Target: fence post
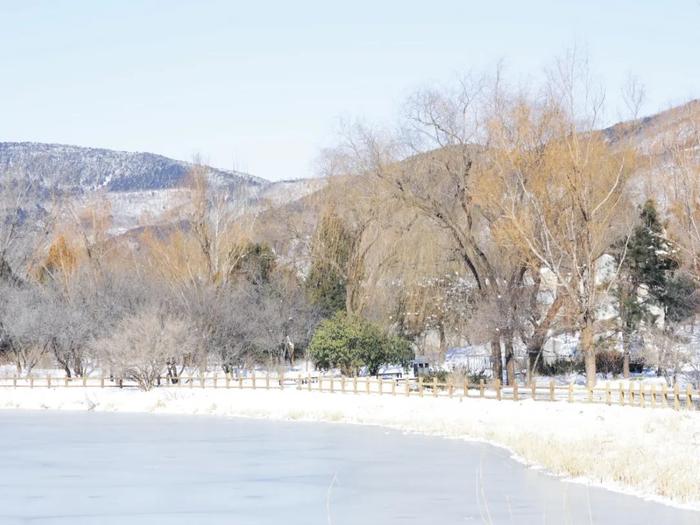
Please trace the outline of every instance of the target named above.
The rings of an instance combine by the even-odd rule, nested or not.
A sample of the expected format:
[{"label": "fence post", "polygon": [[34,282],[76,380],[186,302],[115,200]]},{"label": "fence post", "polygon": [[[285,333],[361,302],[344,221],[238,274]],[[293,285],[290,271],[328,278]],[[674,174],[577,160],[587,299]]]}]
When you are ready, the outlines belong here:
[{"label": "fence post", "polygon": [[254,371],[253,371],[251,376],[252,382],[252,389],[255,390],[256,388],[256,376]]},{"label": "fence post", "polygon": [[640,381],[639,388],[639,402],[640,408],[645,408],[645,393],[644,388],[642,383]]},{"label": "fence post", "polygon": [[680,408],[680,397],[679,386],[678,382],[675,382],[673,391],[674,393],[674,410],[679,410]]},{"label": "fence post", "polygon": [[468,397],[468,380],[465,379],[463,385],[463,393],[464,397]]},{"label": "fence post", "polygon": [[100,387],[103,388],[104,388],[105,382],[105,377],[104,373],[101,373],[100,382]]},{"label": "fence post", "polygon": [[281,371],[279,377],[279,381],[280,389],[283,390],[284,388],[284,373],[282,372]]},{"label": "fence post", "polygon": [[265,380],[265,389],[268,390],[269,390],[270,386],[270,383],[269,370],[266,371]]},{"label": "fence post", "polygon": [[230,387],[230,372],[226,372],[225,377],[225,385],[226,389],[229,389]]},{"label": "fence post", "polygon": [[243,388],[243,379],[242,375],[239,374],[237,380],[238,378],[238,386],[241,391]]},{"label": "fence post", "polygon": [[47,375],[47,388],[51,388],[51,376],[49,375]]},{"label": "fence post", "polygon": [[662,403],[664,408],[666,408],[668,403],[668,388],[665,382],[662,386]]},{"label": "fence post", "polygon": [[310,374],[307,374],[307,389],[310,393],[312,389],[312,385],[311,378]]},{"label": "fence post", "polygon": [[217,388],[218,380],[218,372],[215,372],[213,378],[213,388],[215,389]]},{"label": "fence post", "polygon": [[64,379],[64,387],[68,387],[68,385],[69,381],[67,376],[65,376]]},{"label": "fence post", "polygon": [[391,385],[391,392],[392,396],[395,396],[396,394],[396,381],[397,380],[393,379]]},{"label": "fence post", "polygon": [[378,383],[378,387],[379,395],[381,396],[383,393],[383,381],[382,379],[378,377],[377,379]]},{"label": "fence post", "polygon": [[406,378],[405,383],[405,393],[406,397],[409,397],[410,395],[410,387],[409,383],[408,378]]},{"label": "fence post", "polygon": [[498,379],[495,380],[496,397],[498,401],[500,401],[502,397],[501,394],[501,381]]},{"label": "fence post", "polygon": [[433,397],[437,397],[438,395],[438,382],[437,377],[434,377],[433,380]]},{"label": "fence post", "polygon": [[611,405],[612,399],[612,394],[610,384],[608,381],[606,384],[606,401],[607,405]]},{"label": "fence post", "polygon": [[87,385],[87,377],[85,373],[83,373],[82,380],[83,387],[86,387]]},{"label": "fence post", "polygon": [[513,400],[518,402],[519,398],[518,385],[517,380],[514,380],[513,385]]},{"label": "fence post", "polygon": [[619,383],[619,402],[621,406],[624,406],[625,402],[625,395],[624,388],[622,384],[623,383]]},{"label": "fence post", "polygon": [[335,376],[331,375],[330,380],[330,393],[334,393],[334,377]]},{"label": "fence post", "polygon": [[423,395],[423,377],[421,376],[419,376],[419,395],[422,399]]},{"label": "fence post", "polygon": [[631,406],[635,405],[634,404],[635,398],[634,400],[635,393],[633,387],[632,381],[629,382],[628,393],[628,404]]},{"label": "fence post", "polygon": [[302,388],[302,379],[300,375],[298,375],[296,379],[296,388],[297,390],[301,390]]},{"label": "fence post", "polygon": [[13,388],[17,389],[17,376],[16,373],[13,377]]},{"label": "fence post", "polygon": [[341,375],[341,392],[344,393],[345,393],[346,389],[346,379],[344,375]]},{"label": "fence post", "polygon": [[554,380],[551,380],[550,378],[549,389],[550,396],[550,401],[554,401],[555,399],[555,385]]},{"label": "fence post", "polygon": [[357,376],[355,375],[353,375],[353,393],[356,394],[358,393],[357,384]]},{"label": "fence post", "polygon": [[657,398],[656,391],[656,385],[654,384],[652,384],[651,389],[651,407],[654,408],[655,408],[656,404],[656,396]]},{"label": "fence post", "polygon": [[366,394],[368,394],[369,395],[371,391],[370,381],[370,377],[366,375],[365,380],[365,386]]},{"label": "fence post", "polygon": [[536,385],[534,381],[535,380],[531,380],[530,386],[531,392],[531,398],[534,402],[536,399]]},{"label": "fence post", "polygon": [[203,390],[205,387],[205,383],[206,381],[204,372],[200,372],[200,386]]},{"label": "fence post", "polygon": [[480,398],[484,398],[485,392],[485,384],[484,379],[480,379],[479,384]]},{"label": "fence post", "polygon": [[593,387],[588,387],[587,385],[588,401],[589,403],[593,403],[594,389]]},{"label": "fence post", "polygon": [[34,383],[34,379],[33,375],[30,374],[29,376],[29,380],[30,388],[33,388]]},{"label": "fence post", "polygon": [[692,398],[692,389],[690,384],[689,383],[686,387],[686,407],[689,411],[693,409]]},{"label": "fence post", "polygon": [[569,403],[573,403],[573,382],[570,382],[568,388],[568,401]]},{"label": "fence post", "polygon": [[454,386],[452,382],[451,381],[448,385],[448,397],[452,399],[453,395]]}]

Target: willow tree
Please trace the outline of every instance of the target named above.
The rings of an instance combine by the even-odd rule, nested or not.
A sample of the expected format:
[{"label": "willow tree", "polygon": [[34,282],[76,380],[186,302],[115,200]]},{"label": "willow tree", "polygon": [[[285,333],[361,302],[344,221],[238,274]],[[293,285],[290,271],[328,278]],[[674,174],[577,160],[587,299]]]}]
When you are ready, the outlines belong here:
[{"label": "willow tree", "polygon": [[325,315],[329,316],[338,311],[345,310],[347,302],[347,287],[350,256],[355,242],[354,237],[338,214],[329,211],[322,216],[314,236],[311,251],[311,267],[305,282],[306,287],[312,302],[320,307]]},{"label": "willow tree", "polygon": [[[594,132],[596,119],[580,120],[576,112],[571,91],[564,90],[565,97],[553,90],[541,104],[533,104],[522,118],[518,135],[522,137],[545,134],[548,138],[534,152],[526,146],[510,149],[510,162],[497,167],[509,187],[510,201],[505,226],[515,246],[553,279],[559,295],[564,296],[571,330],[579,332],[588,385],[593,386],[596,378],[595,339],[601,303],[607,295],[619,268],[604,268],[604,256],[609,253],[612,241],[628,233],[628,227],[622,219],[626,205],[626,183],[635,165],[634,154],[629,151],[612,150],[602,133]],[[522,162],[523,157],[536,162]]]},{"label": "willow tree", "polygon": [[[406,115],[399,134],[382,136],[366,128],[355,127],[342,147],[346,154],[355,159],[355,171],[370,176],[378,189],[405,208],[427,219],[450,239],[449,250],[455,253],[483,296],[497,297],[503,281],[484,243],[489,242],[488,235],[484,236],[484,217],[474,202],[476,197],[473,188],[475,157],[480,153],[481,112],[485,103],[483,79],[478,79],[472,82],[463,82],[453,91],[428,90],[417,93],[408,102]],[[500,379],[502,375],[501,334],[495,331],[491,336],[494,377]]]},{"label": "willow tree", "polygon": [[[488,329],[492,353],[492,370],[495,378],[502,378],[502,346],[505,351],[507,382],[512,383],[515,378],[515,339],[520,334],[539,349],[555,315],[546,315],[536,303],[539,286],[539,272],[528,278],[532,256],[516,249],[501,234],[501,225],[508,215],[508,205],[514,196],[502,182],[497,168],[513,145],[504,139],[521,125],[518,96],[503,88],[497,74],[494,79],[474,78],[459,82],[454,89],[420,91],[409,99],[399,133],[383,134],[359,127],[354,128],[343,147],[347,155],[355,159],[354,171],[371,177],[380,193],[431,224],[442,241],[440,245],[460,263],[462,273],[472,280],[480,298],[473,303],[481,310],[482,328]],[[537,148],[549,140],[549,134],[540,133],[530,141],[537,156]],[[517,144],[518,153],[524,153],[526,146]],[[561,306],[561,300],[552,304],[555,311]],[[433,239],[426,237],[424,242],[431,243]]]}]

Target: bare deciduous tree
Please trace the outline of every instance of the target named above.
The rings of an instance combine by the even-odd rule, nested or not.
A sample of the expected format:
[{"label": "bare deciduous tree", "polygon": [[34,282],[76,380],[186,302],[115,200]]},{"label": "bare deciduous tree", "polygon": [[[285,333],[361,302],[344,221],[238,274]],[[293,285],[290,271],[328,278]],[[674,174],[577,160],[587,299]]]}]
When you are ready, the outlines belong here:
[{"label": "bare deciduous tree", "polygon": [[94,342],[95,351],[117,376],[134,381],[144,390],[150,390],[166,375],[168,367],[180,361],[191,352],[194,343],[192,327],[186,321],[173,317],[151,306],[122,320],[111,334]]}]

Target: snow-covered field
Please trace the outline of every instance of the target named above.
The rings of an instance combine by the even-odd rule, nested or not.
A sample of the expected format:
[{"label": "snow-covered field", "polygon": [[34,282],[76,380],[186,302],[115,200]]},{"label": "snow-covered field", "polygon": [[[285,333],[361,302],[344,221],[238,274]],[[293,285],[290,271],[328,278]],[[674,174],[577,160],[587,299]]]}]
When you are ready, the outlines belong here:
[{"label": "snow-covered field", "polygon": [[405,431],[462,439],[483,440],[509,448],[516,457],[529,464],[545,468],[555,474],[630,493],[700,510],[700,413],[687,411],[675,412],[669,409],[642,409],[614,406],[522,401],[501,402],[473,399],[442,399],[319,393],[302,391],[159,389],[149,392],[109,389],[74,388],[0,389],[0,408],[114,411],[177,414],[200,414],[290,420],[322,421],[384,426]]}]

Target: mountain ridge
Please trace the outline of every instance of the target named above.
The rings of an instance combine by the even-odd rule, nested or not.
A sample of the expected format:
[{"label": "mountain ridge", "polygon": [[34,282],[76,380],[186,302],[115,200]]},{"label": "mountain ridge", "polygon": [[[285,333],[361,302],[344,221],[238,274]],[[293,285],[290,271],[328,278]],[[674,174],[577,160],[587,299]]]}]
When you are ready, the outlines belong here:
[{"label": "mountain ridge", "polygon": [[[70,192],[92,191],[102,189],[109,191],[125,191],[167,189],[179,187],[194,164],[149,152],[133,152],[55,143],[27,142],[9,142],[0,142],[0,173],[27,176],[34,182],[38,182],[45,186]],[[219,185],[228,186],[247,184],[258,186],[269,185],[270,181],[245,173],[206,166],[213,181]]]}]

